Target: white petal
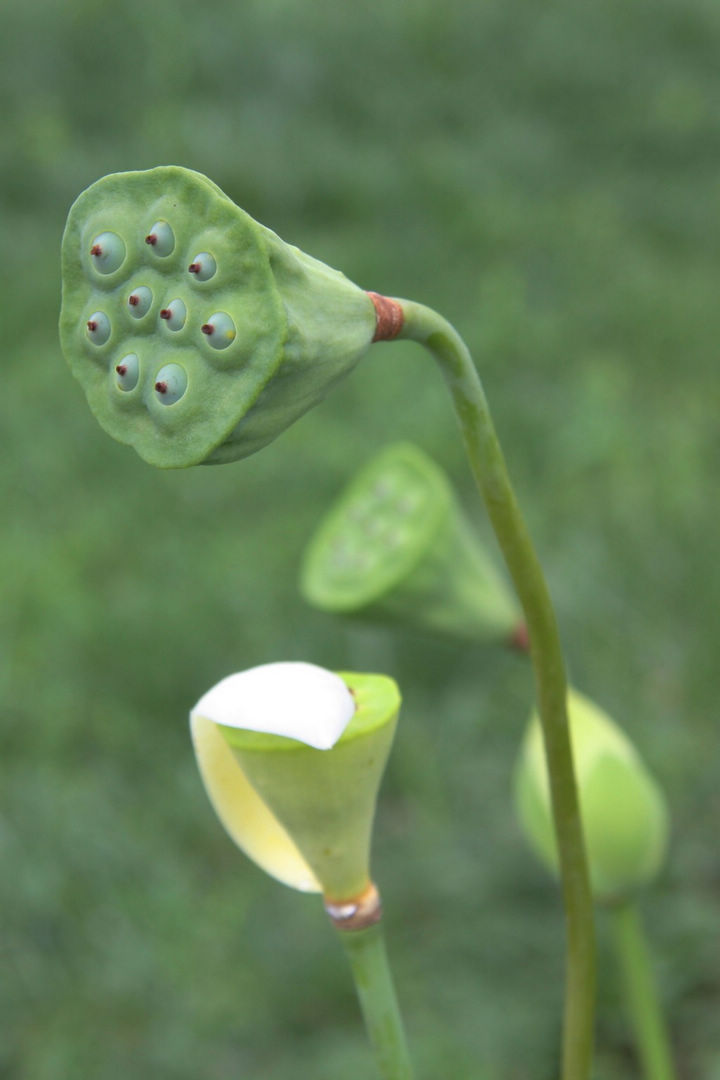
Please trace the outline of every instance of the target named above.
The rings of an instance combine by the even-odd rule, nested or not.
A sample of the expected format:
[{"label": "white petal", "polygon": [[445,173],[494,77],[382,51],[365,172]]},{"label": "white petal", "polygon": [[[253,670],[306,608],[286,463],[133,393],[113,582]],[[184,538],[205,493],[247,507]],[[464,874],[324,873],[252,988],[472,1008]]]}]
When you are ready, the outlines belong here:
[{"label": "white petal", "polygon": [[355,702],[347,686],[339,676],[315,665],[302,662],[280,662],[263,665],[231,675],[220,681],[201,698],[191,712],[191,718],[200,716],[222,725],[292,738],[318,749],[329,749],[337,742],[354,715]]}]

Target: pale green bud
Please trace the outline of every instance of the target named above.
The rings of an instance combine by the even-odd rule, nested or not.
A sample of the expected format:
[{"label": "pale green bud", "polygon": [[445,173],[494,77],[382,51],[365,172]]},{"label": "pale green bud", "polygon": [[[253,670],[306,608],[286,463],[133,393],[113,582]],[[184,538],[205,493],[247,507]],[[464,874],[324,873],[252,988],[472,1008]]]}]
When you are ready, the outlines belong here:
[{"label": "pale green bud", "polygon": [[[652,880],[661,867],[667,846],[668,816],[663,794],[626,735],[601,709],[572,688],[568,695],[568,712],[581,811],[593,892],[597,901],[610,903],[622,900]],[[557,872],[557,851],[551,813],[549,785],[539,718],[534,714],[525,736],[515,774],[516,807],[522,827],[534,852],[553,872]]]},{"label": "pale green bud", "polygon": [[[372,298],[341,274],[289,245],[247,215],[204,175],[182,168],[169,166],[105,176],[80,195],[70,210],[62,245],[63,296],[59,330],[63,351],[101,426],[119,441],[131,444],[146,461],[163,468],[235,461],[263,447],[320,400],[360,360],[376,334],[378,316]],[[137,377],[132,385],[117,379],[117,366],[129,355],[136,358]],[[164,376],[173,372],[172,388]]]},{"label": "pale green bud", "polygon": [[388,446],[352,479],[320,524],[305,552],[301,573],[301,591],[309,603],[325,611],[417,626],[434,632],[472,639],[508,641],[521,624],[521,613],[517,601],[465,519],[445,474],[428,456],[412,444],[402,443]]},{"label": "pale green bud", "polygon": [[242,850],[270,875],[298,890],[322,892],[327,903],[340,904],[355,900],[370,889],[370,844],[378,790],[396,728],[401,696],[394,681],[384,676],[347,673],[337,675],[308,663],[268,664],[228,677],[204,695],[191,712],[191,728],[197,762],[209,797],[225,829]]}]

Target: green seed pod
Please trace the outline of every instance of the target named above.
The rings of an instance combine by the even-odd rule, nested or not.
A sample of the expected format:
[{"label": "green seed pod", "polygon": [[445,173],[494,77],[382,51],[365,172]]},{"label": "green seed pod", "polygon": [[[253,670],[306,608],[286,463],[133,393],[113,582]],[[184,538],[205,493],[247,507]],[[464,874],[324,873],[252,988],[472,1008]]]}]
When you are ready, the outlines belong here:
[{"label": "green seed pod", "polygon": [[[638,889],[650,882],[660,869],[667,846],[668,818],[664,796],[627,736],[602,710],[571,688],[568,698],[570,728],[593,894],[598,902],[615,903],[626,899]],[[524,740],[515,774],[516,807],[522,827],[533,851],[553,872],[557,872],[557,852],[550,808],[549,786],[539,718],[533,715]]]},{"label": "green seed pod", "polygon": [[325,611],[413,625],[436,632],[477,640],[509,640],[521,624],[520,607],[462,514],[447,477],[433,461],[414,445],[404,443],[389,445],[356,475],[321,523],[306,549],[301,572],[300,589],[309,603]]},{"label": "green seed pod", "polygon": [[[258,451],[325,396],[334,384],[352,369],[370,345],[376,332],[376,311],[370,296],[342,275],[287,244],[247,215],[205,176],[183,168],[171,166],[105,176],[80,195],[70,210],[62,245],[63,298],[59,329],[63,351],[99,422],[115,439],[132,445],[147,462],[164,468],[232,461]],[[171,402],[156,391],[159,371],[170,367],[182,369],[185,390]],[[116,377],[116,368],[126,354],[138,357],[138,383],[133,395],[124,392]]]},{"label": "green seed pod", "polygon": [[248,856],[273,877],[299,890],[322,892],[328,903],[340,904],[354,900],[368,891],[371,835],[378,789],[394,735],[401,698],[394,680],[379,675],[347,674],[335,675],[313,665],[295,663],[268,664],[224,679],[198,702],[190,716],[195,755],[209,797],[228,834]]}]

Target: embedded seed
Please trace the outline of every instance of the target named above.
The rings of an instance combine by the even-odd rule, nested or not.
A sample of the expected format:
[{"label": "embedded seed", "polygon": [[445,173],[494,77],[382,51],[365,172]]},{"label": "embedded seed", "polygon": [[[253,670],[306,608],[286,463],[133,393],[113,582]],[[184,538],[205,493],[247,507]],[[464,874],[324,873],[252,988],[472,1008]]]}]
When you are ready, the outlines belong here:
[{"label": "embedded seed", "polygon": [[160,311],[160,318],[166,322],[168,329],[175,331],[181,330],[185,323],[187,314],[186,306],[182,300],[178,298],[170,302],[168,306]]},{"label": "embedded seed", "polygon": [[116,365],[115,370],[117,375],[116,384],[118,388],[124,391],[129,391],[135,388],[138,382],[139,376],[139,360],[137,354],[131,353],[123,357],[121,361]]},{"label": "embedded seed", "polygon": [[94,238],[91,244],[90,253],[93,267],[100,273],[106,275],[112,273],[120,267],[125,258],[126,250],[124,242],[117,234],[110,232],[103,232]]},{"label": "embedded seed", "polygon": [[217,266],[215,258],[209,252],[203,252],[196,255],[188,267],[189,273],[193,274],[198,281],[205,281],[212,277],[216,272]]},{"label": "embedded seed", "polygon": [[178,401],[184,394],[187,388],[187,374],[181,366],[173,363],[164,366],[158,371],[154,385],[158,401],[165,405],[171,405]]},{"label": "embedded seed", "polygon": [[229,315],[223,312],[219,312],[212,315],[208,321],[201,326],[202,333],[208,337],[208,342],[214,349],[221,350],[227,348],[234,340],[236,336],[235,324]]},{"label": "embedded seed", "polygon": [[402,515],[406,515],[412,513],[418,509],[422,501],[422,497],[419,492],[411,492],[403,495],[397,502],[397,511]]},{"label": "embedded seed", "polygon": [[105,344],[109,337],[111,330],[111,326],[109,318],[104,312],[96,311],[90,315],[86,325],[88,338],[94,345],[99,346]]},{"label": "embedded seed", "polygon": [[131,315],[137,319],[142,318],[148,311],[152,303],[152,292],[147,286],[140,286],[133,291],[128,298],[128,303]]},{"label": "embedded seed", "polygon": [[150,246],[154,254],[160,257],[166,257],[174,250],[175,244],[175,239],[173,231],[167,222],[163,221],[158,221],[152,227],[151,231],[145,238],[146,244]]}]

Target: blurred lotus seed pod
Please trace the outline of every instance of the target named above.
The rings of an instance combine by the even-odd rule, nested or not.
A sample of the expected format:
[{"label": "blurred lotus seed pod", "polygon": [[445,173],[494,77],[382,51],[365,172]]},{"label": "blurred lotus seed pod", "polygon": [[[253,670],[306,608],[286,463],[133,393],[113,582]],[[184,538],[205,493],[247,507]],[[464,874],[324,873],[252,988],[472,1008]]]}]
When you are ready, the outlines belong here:
[{"label": "blurred lotus seed pod", "polygon": [[191,712],[191,729],[196,759],[208,796],[227,832],[240,848],[271,876],[301,891],[322,892],[327,903],[342,904],[364,895],[370,886],[370,845],[378,789],[393,740],[401,699],[395,682],[385,676],[351,673],[335,674],[311,664],[277,662],[229,676],[205,694]]},{"label": "blurred lotus seed pod", "polygon": [[300,589],[309,603],[325,611],[383,621],[402,623],[438,633],[476,640],[517,642],[522,619],[518,602],[465,519],[444,473],[425,453],[410,443],[389,445],[361,469],[328,512],[307,546],[301,570]]},{"label": "blurred lotus seed pod", "polygon": [[[668,817],[664,796],[628,737],[601,709],[572,688],[568,696],[568,712],[584,831],[590,867],[591,883],[595,899],[603,904],[623,901],[653,879],[661,867],[667,847]],[[557,854],[550,807],[550,794],[539,718],[534,714],[525,736],[515,774],[515,800],[519,819],[532,850],[549,869],[557,872]]]},{"label": "blurred lotus seed pod", "polygon": [[[132,445],[146,461],[161,468],[232,461],[258,451],[325,396],[335,383],[351,370],[370,345],[376,330],[376,312],[370,296],[342,275],[286,243],[247,215],[204,175],[180,167],[168,166],[144,171],[113,174],[100,179],[80,195],[70,210],[62,245],[63,294],[59,329],[63,352],[101,426],[117,440]],[[127,356],[136,357],[136,378],[117,379],[117,368]],[[171,387],[164,374],[174,372]]]}]

